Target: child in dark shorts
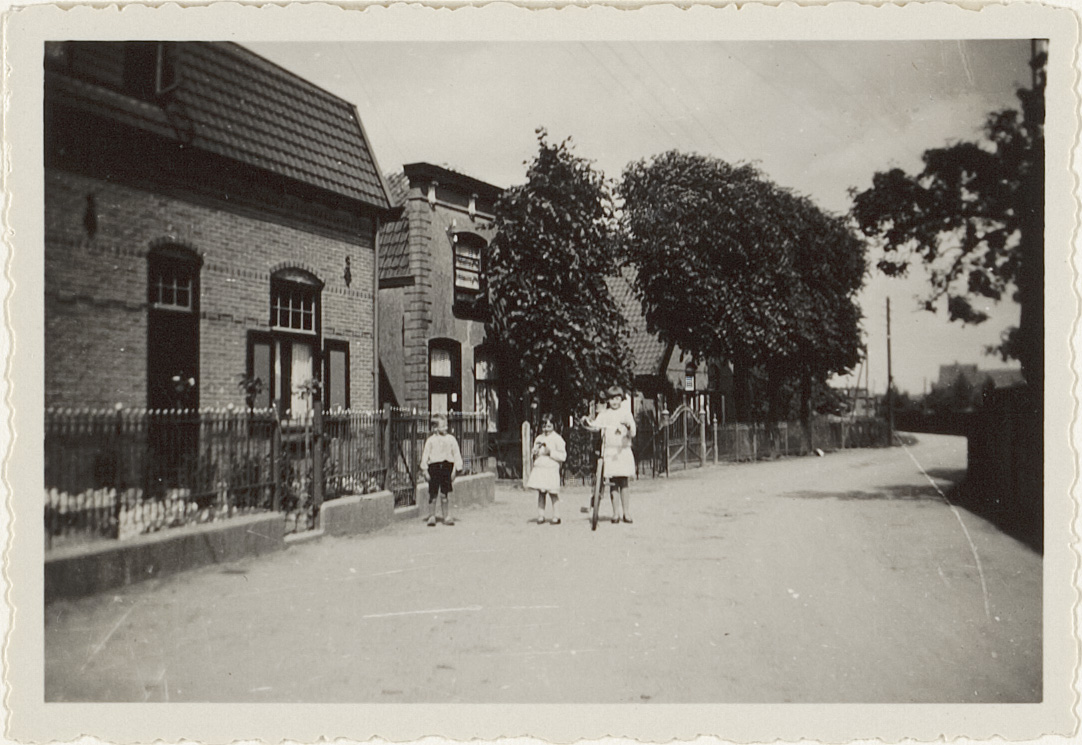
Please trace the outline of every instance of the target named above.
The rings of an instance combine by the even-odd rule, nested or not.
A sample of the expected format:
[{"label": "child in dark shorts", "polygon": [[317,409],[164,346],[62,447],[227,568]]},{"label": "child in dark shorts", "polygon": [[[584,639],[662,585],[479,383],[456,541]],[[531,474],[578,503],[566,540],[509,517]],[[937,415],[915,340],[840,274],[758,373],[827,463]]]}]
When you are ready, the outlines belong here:
[{"label": "child in dark shorts", "polygon": [[427,519],[427,526],[436,526],[435,501],[440,494],[441,516],[445,525],[454,525],[454,519],[450,512],[449,496],[452,491],[455,474],[464,467],[459,446],[455,437],[448,432],[448,421],[445,415],[434,415],[432,419],[432,425],[435,430],[425,442],[420,464],[421,473],[429,485],[429,507]]}]

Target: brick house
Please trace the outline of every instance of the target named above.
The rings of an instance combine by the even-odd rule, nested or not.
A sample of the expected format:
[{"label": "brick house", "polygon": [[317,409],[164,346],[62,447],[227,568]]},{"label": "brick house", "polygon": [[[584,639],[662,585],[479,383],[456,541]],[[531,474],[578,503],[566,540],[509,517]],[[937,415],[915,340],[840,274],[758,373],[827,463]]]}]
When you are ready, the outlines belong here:
[{"label": "brick house", "polygon": [[485,330],[487,308],[484,260],[487,247],[493,236],[494,204],[501,191],[498,187],[430,163],[415,163],[404,166],[403,172],[388,179],[395,202],[403,208],[400,218],[382,225],[379,276],[379,302],[380,404],[443,412],[482,412],[487,413],[490,433],[499,427],[499,399],[494,358]]},{"label": "brick house", "polygon": [[196,42],[57,42],[46,45],[44,113],[45,177],[45,400],[48,407],[215,407],[246,404],[242,378],[259,378],[265,386],[253,402],[297,415],[310,407],[311,380],[320,382],[325,406],[366,409],[376,405],[375,268],[379,224],[394,215],[386,187],[354,106],[235,44]]}]

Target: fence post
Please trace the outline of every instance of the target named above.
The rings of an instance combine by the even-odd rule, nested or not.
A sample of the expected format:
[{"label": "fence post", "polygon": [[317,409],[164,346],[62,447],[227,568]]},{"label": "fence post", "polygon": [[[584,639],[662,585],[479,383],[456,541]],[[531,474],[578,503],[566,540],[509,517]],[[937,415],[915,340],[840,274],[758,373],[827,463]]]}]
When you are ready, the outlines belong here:
[{"label": "fence post", "polygon": [[380,423],[380,427],[383,431],[382,449],[380,453],[382,461],[381,465],[383,476],[381,487],[386,490],[391,487],[391,479],[390,475],[392,463],[391,458],[392,424],[392,412],[390,404],[384,404],[383,410]]},{"label": "fence post", "polygon": [[706,435],[706,424],[705,419],[706,413],[700,415],[699,420],[700,453],[700,467],[705,467],[706,449],[707,444]]},{"label": "fence post", "polygon": [[411,490],[410,495],[410,499],[411,507],[416,501],[416,489],[418,481],[419,471],[419,456],[417,452],[417,443],[419,414],[414,413],[410,418],[410,457],[407,466]]},{"label": "fence post", "polygon": [[122,514],[123,499],[120,487],[121,459],[121,439],[123,428],[123,421],[122,416],[123,406],[118,402],[115,406],[115,422],[112,447],[114,466],[113,486],[116,493],[113,509],[114,515],[113,525],[110,530],[110,537],[118,539],[120,535],[120,525]]},{"label": "fence post", "polygon": [[[215,487],[218,491],[218,502],[226,502],[218,506],[226,508],[227,514],[231,515],[236,498],[232,495],[235,493],[234,484],[230,482],[237,478],[235,470],[245,474],[244,470],[237,468],[237,442],[238,432],[237,419],[233,404],[229,403],[226,408],[229,458],[224,467],[219,463]],[[243,485],[247,487],[247,476],[243,475],[238,478]]]},{"label": "fence post", "polygon": [[720,444],[718,438],[718,421],[715,415],[712,421],[713,447],[714,463],[716,466],[719,462],[719,454]]},{"label": "fence post", "polygon": [[281,422],[276,412],[272,411],[271,465],[273,477],[273,486],[272,505],[275,512],[279,511],[281,502],[282,484],[282,463]]},{"label": "fence post", "polygon": [[662,446],[664,457],[664,469],[667,476],[670,472],[669,453],[669,436],[670,414],[666,407],[662,412]]},{"label": "fence post", "polygon": [[531,426],[528,419],[521,424],[521,443],[520,443],[522,471],[522,485],[524,489],[529,479],[532,464],[530,456],[532,452]]},{"label": "fence post", "polygon": [[314,399],[313,416],[313,430],[312,453],[313,461],[312,484],[313,515],[318,515],[323,501],[323,464],[324,446],[322,401]]},{"label": "fence post", "polygon": [[650,437],[648,441],[650,445],[651,477],[656,477],[658,470],[658,464],[657,451],[658,445],[657,432],[657,422],[654,416],[649,416],[646,421],[650,429]]}]

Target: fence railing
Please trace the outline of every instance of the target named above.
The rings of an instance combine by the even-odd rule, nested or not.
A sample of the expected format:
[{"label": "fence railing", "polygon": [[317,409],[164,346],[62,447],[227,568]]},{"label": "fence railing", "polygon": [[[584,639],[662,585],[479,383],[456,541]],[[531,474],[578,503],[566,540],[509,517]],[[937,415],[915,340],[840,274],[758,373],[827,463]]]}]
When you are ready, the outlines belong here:
[{"label": "fence railing", "polygon": [[[387,408],[377,412],[335,411],[323,414],[318,406],[308,416],[282,420],[271,410],[143,410],[119,408],[113,411],[57,409],[45,413],[45,548],[97,538],[118,539],[178,526],[215,521],[241,514],[271,511],[283,512],[288,532],[315,528],[322,502],[348,494],[364,494],[386,489],[395,493],[395,507],[414,505],[422,445],[430,430],[428,413]],[[459,439],[466,473],[476,473],[487,469],[488,433],[484,415],[451,414],[448,428]]]},{"label": "fence railing", "polygon": [[[889,432],[886,420],[871,418],[847,419],[821,418],[811,421],[810,436],[800,422],[782,422],[772,426],[763,423],[722,425],[710,422],[691,410],[678,410],[671,415],[656,417],[649,411],[637,417],[637,431],[632,446],[639,477],[653,477],[710,463],[748,461],[769,457],[809,454],[813,449],[828,451],[852,448],[883,447],[888,445]],[[588,483],[592,481],[598,455],[598,434],[577,426],[564,433],[568,451],[564,469],[564,481]]]}]

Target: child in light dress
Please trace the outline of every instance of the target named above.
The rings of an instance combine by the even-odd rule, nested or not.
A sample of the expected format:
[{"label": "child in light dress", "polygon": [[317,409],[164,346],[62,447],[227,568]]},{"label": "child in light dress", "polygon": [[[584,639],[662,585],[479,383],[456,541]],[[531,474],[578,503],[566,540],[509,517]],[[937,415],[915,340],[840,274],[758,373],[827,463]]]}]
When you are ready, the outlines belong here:
[{"label": "child in light dress", "polygon": [[[582,424],[591,430],[603,430],[605,447],[602,456],[604,460],[604,476],[610,483],[610,494],[613,510],[612,523],[633,523],[630,513],[630,494],[628,488],[630,478],[634,477],[636,472],[635,462],[632,450],[632,444],[636,431],[635,421],[629,410],[622,408],[624,397],[623,390],[616,385],[606,391],[606,408],[602,409],[592,421],[583,417]],[[619,497],[619,512],[617,508],[617,493]]]},{"label": "child in light dress", "polygon": [[551,525],[561,525],[559,510],[560,472],[561,465],[566,459],[566,450],[565,441],[555,430],[554,417],[550,414],[544,414],[541,420],[541,431],[534,441],[532,449],[533,466],[526,487],[538,490],[538,512],[537,525],[546,523],[546,494],[551,501],[552,507]]}]

